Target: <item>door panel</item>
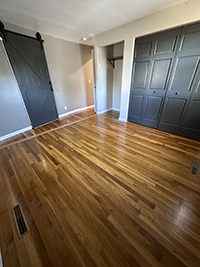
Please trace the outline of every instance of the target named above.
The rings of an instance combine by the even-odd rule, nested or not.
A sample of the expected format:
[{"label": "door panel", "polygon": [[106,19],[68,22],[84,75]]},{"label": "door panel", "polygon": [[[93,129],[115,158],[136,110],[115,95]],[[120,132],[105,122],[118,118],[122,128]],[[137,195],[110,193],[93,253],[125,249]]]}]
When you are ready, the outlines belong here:
[{"label": "door panel", "polygon": [[162,97],[159,97],[149,96],[147,101],[145,115],[144,117],[148,119],[155,120],[159,119],[158,118],[159,111],[161,107],[162,101]]},{"label": "door panel", "polygon": [[137,89],[138,88],[145,89],[146,85],[147,76],[148,72],[149,62],[147,61],[143,62],[136,62],[134,65],[134,73],[133,88]]},{"label": "door panel", "polygon": [[130,121],[134,120],[134,122],[139,123],[141,123],[141,114],[144,100],[144,96],[142,95],[132,94],[130,97],[130,102],[131,104],[129,110],[129,119]]},{"label": "door panel", "polygon": [[155,89],[164,90],[166,84],[169,71],[171,63],[171,59],[166,59],[164,60],[155,60],[153,63],[153,68],[152,72],[150,85],[150,89]]},{"label": "door panel", "polygon": [[200,35],[200,25],[198,24],[194,25],[188,26],[183,30],[183,33],[181,39],[180,49],[178,49],[184,53],[185,52],[186,52],[192,55],[200,54],[199,53]]},{"label": "door panel", "polygon": [[184,117],[181,127],[179,131],[179,134],[185,136],[199,140],[200,140],[200,74],[199,72],[198,77],[196,83],[195,89],[193,93]]},{"label": "door panel", "polygon": [[186,117],[184,126],[185,128],[194,129],[200,131],[200,124],[199,120],[200,116],[200,100],[193,100],[190,107],[188,111],[189,111],[187,115],[186,113]]},{"label": "door panel", "polygon": [[135,52],[135,56],[136,58],[141,57],[150,56],[151,53],[152,41],[151,39],[149,40],[145,38],[144,41],[138,41],[136,44]]},{"label": "door panel", "polygon": [[163,116],[163,122],[167,124],[172,124],[170,125],[176,126],[178,127],[180,122],[180,118],[184,110],[185,104],[186,104],[186,100],[184,99],[168,98],[166,109],[166,111]]},{"label": "door panel", "polygon": [[153,53],[157,54],[169,52],[174,52],[177,39],[177,36],[168,37],[166,38],[162,38],[162,35],[160,39],[159,37],[159,40],[156,40],[155,48],[155,52]]},{"label": "door panel", "polygon": [[178,58],[174,72],[174,76],[172,81],[171,90],[174,91],[189,91],[191,87],[193,80],[195,74],[199,63],[199,58],[196,56],[188,57],[190,56],[186,57]]},{"label": "door panel", "polygon": [[39,41],[35,39],[9,32],[6,32],[6,36],[8,41],[5,45],[6,49],[22,95],[26,107],[30,118],[32,123],[33,128],[58,118],[58,116],[53,93],[50,82],[50,78],[47,65],[45,56],[44,51],[41,47]]},{"label": "door panel", "polygon": [[[178,133],[183,134],[183,129],[181,130],[182,121],[183,121],[191,98],[194,90],[194,86],[197,79],[197,75],[199,67],[200,57],[200,48],[199,44],[200,32],[200,25],[194,25],[183,28],[180,39],[176,56],[176,59],[170,79],[169,87],[167,92],[161,117],[158,129],[167,131],[173,133]],[[191,105],[190,106],[191,113],[192,112]]]}]

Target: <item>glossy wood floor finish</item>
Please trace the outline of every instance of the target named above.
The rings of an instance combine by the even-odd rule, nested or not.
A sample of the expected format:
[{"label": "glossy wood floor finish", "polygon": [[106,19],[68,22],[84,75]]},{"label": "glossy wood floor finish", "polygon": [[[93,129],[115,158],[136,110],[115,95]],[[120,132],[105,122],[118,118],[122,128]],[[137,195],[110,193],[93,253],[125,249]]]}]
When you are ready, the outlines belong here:
[{"label": "glossy wood floor finish", "polygon": [[[131,123],[121,122],[117,120],[119,114],[113,111],[100,115],[95,115],[93,110],[88,110],[51,123],[2,143],[0,149],[0,244],[4,267],[52,266],[117,267],[133,266],[154,267],[200,267],[200,174],[196,177],[190,175],[191,164],[193,160],[200,161],[200,142],[177,136]],[[11,209],[19,202],[22,206],[25,216],[31,231],[19,240]]]}]

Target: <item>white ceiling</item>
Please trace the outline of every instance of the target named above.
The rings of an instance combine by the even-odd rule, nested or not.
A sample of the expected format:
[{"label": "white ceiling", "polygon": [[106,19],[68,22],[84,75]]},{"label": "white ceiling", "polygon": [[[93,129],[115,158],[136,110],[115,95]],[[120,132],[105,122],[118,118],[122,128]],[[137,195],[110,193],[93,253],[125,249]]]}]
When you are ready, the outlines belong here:
[{"label": "white ceiling", "polygon": [[186,0],[55,0],[57,1],[49,0],[0,0],[0,20],[4,21],[5,27],[7,22],[53,36],[75,42],[84,42],[80,39],[84,37],[89,38],[94,35],[116,27],[137,19],[160,10],[161,10],[185,1]]}]

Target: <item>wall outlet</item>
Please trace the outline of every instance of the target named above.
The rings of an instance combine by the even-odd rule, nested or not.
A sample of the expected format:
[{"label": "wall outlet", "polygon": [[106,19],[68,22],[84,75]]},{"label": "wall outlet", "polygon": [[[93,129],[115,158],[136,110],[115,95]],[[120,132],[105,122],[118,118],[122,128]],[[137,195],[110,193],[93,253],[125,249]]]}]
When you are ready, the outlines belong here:
[{"label": "wall outlet", "polygon": [[91,83],[91,80],[89,78],[89,83]]},{"label": "wall outlet", "polygon": [[67,110],[67,106],[64,106],[64,109]]}]

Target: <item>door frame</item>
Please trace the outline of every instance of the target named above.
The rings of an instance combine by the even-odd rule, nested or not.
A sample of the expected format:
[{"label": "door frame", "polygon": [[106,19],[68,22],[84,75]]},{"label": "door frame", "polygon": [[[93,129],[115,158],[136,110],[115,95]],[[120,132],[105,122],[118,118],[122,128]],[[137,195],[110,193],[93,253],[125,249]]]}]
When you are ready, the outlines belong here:
[{"label": "door frame", "polygon": [[96,83],[96,74],[95,70],[96,72],[95,63],[95,58],[94,47],[91,51],[92,60],[93,74],[93,86],[94,98],[94,102],[95,112],[97,112],[97,95],[96,88],[97,90]]}]

